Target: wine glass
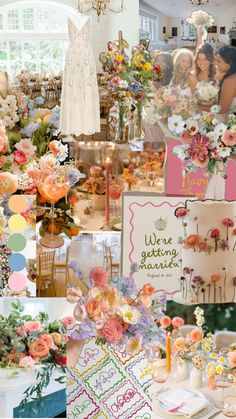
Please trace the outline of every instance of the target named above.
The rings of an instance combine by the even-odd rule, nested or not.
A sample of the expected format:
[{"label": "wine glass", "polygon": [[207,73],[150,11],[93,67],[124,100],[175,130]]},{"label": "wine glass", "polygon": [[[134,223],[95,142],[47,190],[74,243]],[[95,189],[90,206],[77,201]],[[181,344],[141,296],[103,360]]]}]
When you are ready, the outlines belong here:
[{"label": "wine glass", "polygon": [[51,232],[49,234],[45,234],[45,237],[41,238],[40,243],[42,246],[50,248],[56,248],[61,247],[64,243],[64,239],[54,234],[55,229],[55,225],[54,221],[55,217],[55,204],[69,192],[69,188],[68,167],[64,166],[59,166],[54,172],[50,174],[46,173],[42,173],[40,177],[37,182],[37,187],[40,194],[45,200],[51,204],[51,224],[50,228]]},{"label": "wine glass", "polygon": [[224,408],[222,412],[227,417],[236,417],[236,402],[235,395],[228,395],[230,396],[226,396],[225,400],[227,400],[227,407]]}]

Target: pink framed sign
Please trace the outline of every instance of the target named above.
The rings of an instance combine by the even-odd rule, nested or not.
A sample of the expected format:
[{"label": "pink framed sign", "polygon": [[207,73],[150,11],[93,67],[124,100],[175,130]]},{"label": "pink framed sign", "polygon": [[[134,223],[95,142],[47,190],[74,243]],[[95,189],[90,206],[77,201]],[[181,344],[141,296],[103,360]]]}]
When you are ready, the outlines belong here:
[{"label": "pink framed sign", "polygon": [[123,220],[122,243],[122,275],[128,275],[130,271],[130,267],[132,263],[138,263],[139,270],[134,274],[134,278],[140,288],[146,281],[151,283],[159,290],[164,290],[168,292],[170,296],[179,288],[178,279],[181,273],[180,262],[179,258],[180,246],[178,239],[181,235],[181,228],[180,224],[176,222],[175,211],[179,206],[184,206],[185,199],[178,197],[166,197],[155,194],[137,193],[123,193]]}]

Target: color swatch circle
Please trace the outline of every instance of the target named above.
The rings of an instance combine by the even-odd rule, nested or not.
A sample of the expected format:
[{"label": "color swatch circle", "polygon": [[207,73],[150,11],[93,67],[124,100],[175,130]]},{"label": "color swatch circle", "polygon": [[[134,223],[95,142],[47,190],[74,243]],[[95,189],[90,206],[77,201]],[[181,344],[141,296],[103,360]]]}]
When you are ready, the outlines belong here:
[{"label": "color swatch circle", "polygon": [[26,210],[28,206],[27,201],[25,197],[21,195],[14,195],[9,199],[8,204],[8,206],[11,211],[15,213],[18,213],[23,212]]},{"label": "color swatch circle", "polygon": [[23,274],[17,273],[13,273],[10,277],[8,281],[8,285],[11,290],[16,292],[21,291],[26,287],[26,278]]},{"label": "color swatch circle", "polygon": [[26,260],[25,256],[20,253],[12,253],[8,260],[8,264],[11,270],[16,272],[21,271],[26,267]]},{"label": "color swatch circle", "polygon": [[13,215],[9,218],[8,225],[11,231],[17,233],[22,232],[26,226],[26,221],[24,217],[19,214],[14,214],[16,215]]},{"label": "color swatch circle", "polygon": [[25,249],[27,242],[25,236],[21,235],[23,234],[15,233],[10,236],[8,242],[8,246],[12,251],[19,252]]}]

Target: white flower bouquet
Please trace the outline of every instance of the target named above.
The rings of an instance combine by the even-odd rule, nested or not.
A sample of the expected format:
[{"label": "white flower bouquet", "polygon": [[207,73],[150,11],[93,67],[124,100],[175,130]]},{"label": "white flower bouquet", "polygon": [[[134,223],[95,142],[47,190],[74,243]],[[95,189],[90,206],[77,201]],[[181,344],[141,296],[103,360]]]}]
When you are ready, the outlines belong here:
[{"label": "white flower bouquet", "polygon": [[6,128],[13,129],[18,121],[19,121],[18,111],[17,100],[15,95],[8,95],[2,102],[0,108],[0,120],[2,120],[3,121]]},{"label": "white flower bouquet", "polygon": [[211,82],[199,81],[196,86],[196,91],[195,96],[199,103],[208,103],[213,104],[217,102],[217,100],[219,93],[219,87]]},{"label": "white flower bouquet", "polygon": [[191,24],[195,26],[197,29],[199,26],[210,27],[211,27],[215,21],[213,17],[214,16],[212,16],[206,12],[201,10],[197,10],[199,11],[194,11],[191,16],[191,17],[186,19],[186,22]]}]

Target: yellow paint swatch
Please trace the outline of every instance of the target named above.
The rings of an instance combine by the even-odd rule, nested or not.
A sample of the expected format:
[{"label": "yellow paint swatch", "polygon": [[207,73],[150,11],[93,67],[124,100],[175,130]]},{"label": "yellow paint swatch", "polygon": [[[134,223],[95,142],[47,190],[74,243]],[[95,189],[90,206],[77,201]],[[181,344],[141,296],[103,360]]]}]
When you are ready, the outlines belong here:
[{"label": "yellow paint swatch", "polygon": [[26,221],[24,217],[18,214],[15,214],[9,218],[8,225],[11,231],[15,233],[18,233],[23,231],[26,226]]}]

